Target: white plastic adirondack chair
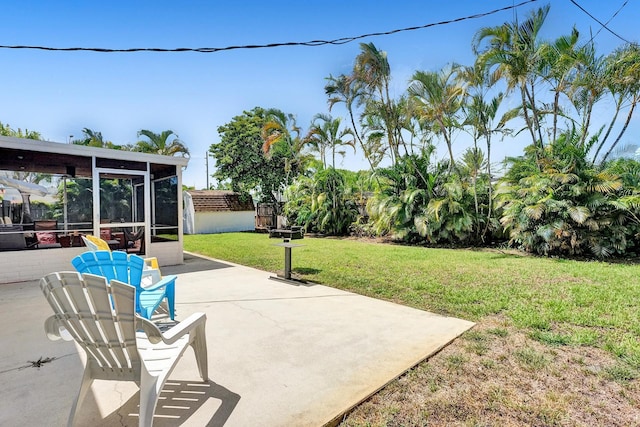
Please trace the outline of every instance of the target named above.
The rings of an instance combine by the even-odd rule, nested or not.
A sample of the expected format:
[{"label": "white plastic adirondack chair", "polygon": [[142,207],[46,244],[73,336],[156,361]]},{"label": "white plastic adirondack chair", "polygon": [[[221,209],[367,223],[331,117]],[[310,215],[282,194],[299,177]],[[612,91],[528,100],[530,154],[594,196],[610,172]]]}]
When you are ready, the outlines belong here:
[{"label": "white plastic adirondack chair", "polygon": [[205,333],[206,314],[195,313],[163,334],[153,323],[135,313],[135,288],[113,279],[109,285],[104,277],[90,274],[80,274],[76,272],[59,272],[49,274],[41,279],[40,286],[55,314],[45,321],[45,330],[50,340],[64,339],[69,340],[74,339],[86,352],[87,360],[79,393],[70,413],[68,425],[72,426],[82,402],[94,380],[136,381],[140,388],[140,409],[139,426],[151,426],[159,394],[175,365],[189,345],[193,346],[200,375],[204,382],[208,381],[207,351]]}]

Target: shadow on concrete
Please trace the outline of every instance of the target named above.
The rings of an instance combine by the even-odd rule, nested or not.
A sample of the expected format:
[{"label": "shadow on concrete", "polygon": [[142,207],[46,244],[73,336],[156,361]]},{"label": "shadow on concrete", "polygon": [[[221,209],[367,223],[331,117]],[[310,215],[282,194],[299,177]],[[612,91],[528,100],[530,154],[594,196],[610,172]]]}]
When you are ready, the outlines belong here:
[{"label": "shadow on concrete", "polygon": [[216,261],[190,253],[185,252],[183,256],[184,260],[184,264],[169,266],[163,266],[162,271],[163,275],[172,274],[179,274],[203,271],[214,270],[233,267],[233,265],[227,264],[217,261]]},{"label": "shadow on concrete", "polygon": [[[176,381],[168,380],[162,389],[154,415],[153,423],[154,427],[172,427],[184,424],[197,412],[201,412],[197,417],[199,425],[210,427],[217,427],[225,425],[240,400],[241,396],[212,381],[205,382],[193,381]],[[140,392],[136,392],[122,407],[105,418],[100,425],[124,425],[131,426],[138,425]],[[202,414],[213,413],[210,419],[205,419]]]}]

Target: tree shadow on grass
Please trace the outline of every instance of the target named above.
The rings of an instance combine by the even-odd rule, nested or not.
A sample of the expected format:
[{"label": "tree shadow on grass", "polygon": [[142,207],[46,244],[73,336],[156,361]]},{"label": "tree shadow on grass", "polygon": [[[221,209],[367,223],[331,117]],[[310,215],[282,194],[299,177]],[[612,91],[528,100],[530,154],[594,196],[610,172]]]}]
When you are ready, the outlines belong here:
[{"label": "tree shadow on grass", "polygon": [[292,269],[293,273],[308,275],[315,275],[319,274],[322,270],[317,269],[313,268],[300,267],[296,267]]}]

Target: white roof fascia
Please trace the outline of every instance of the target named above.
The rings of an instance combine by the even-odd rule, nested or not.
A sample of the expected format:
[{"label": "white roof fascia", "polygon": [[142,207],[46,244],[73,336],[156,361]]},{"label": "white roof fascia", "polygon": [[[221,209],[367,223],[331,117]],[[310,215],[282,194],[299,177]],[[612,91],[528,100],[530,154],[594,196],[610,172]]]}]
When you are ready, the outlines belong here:
[{"label": "white roof fascia", "polygon": [[130,151],[93,147],[71,144],[34,140],[4,136],[0,136],[0,147],[19,150],[23,150],[48,153],[65,154],[86,157],[96,157],[123,160],[146,162],[158,164],[166,164],[183,166],[187,166],[189,158],[183,157],[168,156]]}]

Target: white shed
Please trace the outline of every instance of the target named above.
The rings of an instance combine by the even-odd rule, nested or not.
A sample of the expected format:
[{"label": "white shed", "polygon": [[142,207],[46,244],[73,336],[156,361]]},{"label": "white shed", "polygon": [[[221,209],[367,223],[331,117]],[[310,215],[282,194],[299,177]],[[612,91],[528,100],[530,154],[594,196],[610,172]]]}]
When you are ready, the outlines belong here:
[{"label": "white shed", "polygon": [[255,207],[251,198],[245,199],[237,192],[221,190],[188,190],[183,193],[184,203],[184,234],[207,234],[228,232],[251,231],[255,230]]}]

